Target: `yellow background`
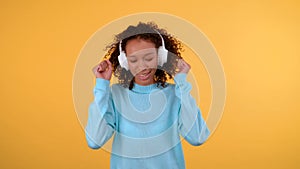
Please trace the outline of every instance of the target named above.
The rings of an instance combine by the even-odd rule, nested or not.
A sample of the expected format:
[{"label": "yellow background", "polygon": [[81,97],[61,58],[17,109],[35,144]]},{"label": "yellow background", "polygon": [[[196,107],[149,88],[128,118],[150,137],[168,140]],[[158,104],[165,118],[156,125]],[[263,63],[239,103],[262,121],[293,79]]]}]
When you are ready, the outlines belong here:
[{"label": "yellow background", "polygon": [[102,150],[95,151],[88,148],[86,144],[83,130],[77,118],[72,99],[72,77],[77,57],[81,49],[89,37],[98,29],[111,21],[126,15],[139,12],[161,12],[179,16],[199,27],[208,37],[214,45],[218,52],[223,65],[227,81],[227,99],[222,120],[216,131],[206,144],[197,148],[184,143],[186,165],[188,169],[265,168],[271,169],[294,168],[299,168],[300,152],[299,120],[300,104],[300,77],[300,52],[299,48],[300,36],[300,4],[297,0],[291,1],[199,1],[155,0],[151,1],[139,0],[111,1],[0,1],[0,16],[1,20],[0,33],[0,79],[1,106],[0,129],[1,134],[0,143],[1,159],[0,168],[77,168],[109,168],[109,154]]}]

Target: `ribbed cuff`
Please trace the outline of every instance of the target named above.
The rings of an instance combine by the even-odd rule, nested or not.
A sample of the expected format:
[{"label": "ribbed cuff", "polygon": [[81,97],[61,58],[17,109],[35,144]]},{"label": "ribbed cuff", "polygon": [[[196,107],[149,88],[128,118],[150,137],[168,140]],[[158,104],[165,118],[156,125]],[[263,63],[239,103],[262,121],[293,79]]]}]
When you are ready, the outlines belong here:
[{"label": "ribbed cuff", "polygon": [[175,75],[174,80],[177,85],[181,86],[182,83],[183,85],[186,81],[187,74],[185,73],[179,73]]},{"label": "ribbed cuff", "polygon": [[182,73],[178,73],[180,74],[176,74],[174,78],[176,89],[176,95],[180,98],[188,96],[191,90],[192,86],[188,83],[186,79],[187,75],[188,74]]},{"label": "ribbed cuff", "polygon": [[104,90],[104,91],[108,90],[110,82],[111,81],[101,78],[96,78],[96,80],[95,89],[100,90]]}]

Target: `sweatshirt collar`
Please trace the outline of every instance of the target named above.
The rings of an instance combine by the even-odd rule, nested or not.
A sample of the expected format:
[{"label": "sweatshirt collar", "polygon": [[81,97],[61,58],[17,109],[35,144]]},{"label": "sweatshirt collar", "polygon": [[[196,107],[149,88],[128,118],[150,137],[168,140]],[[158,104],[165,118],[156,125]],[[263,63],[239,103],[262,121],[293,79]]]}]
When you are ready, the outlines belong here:
[{"label": "sweatshirt collar", "polygon": [[137,93],[151,93],[151,91],[155,90],[153,89],[158,89],[157,84],[157,83],[152,84],[145,86],[139,85],[135,83],[134,82],[134,87],[132,88],[132,92],[133,91]]}]

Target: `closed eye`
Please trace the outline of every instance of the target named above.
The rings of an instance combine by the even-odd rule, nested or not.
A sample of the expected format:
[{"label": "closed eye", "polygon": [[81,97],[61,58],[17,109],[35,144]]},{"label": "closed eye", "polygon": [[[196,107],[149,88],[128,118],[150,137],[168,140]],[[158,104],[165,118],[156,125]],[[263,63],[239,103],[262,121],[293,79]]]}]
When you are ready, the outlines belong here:
[{"label": "closed eye", "polygon": [[149,61],[153,60],[153,58],[147,58],[144,60]]},{"label": "closed eye", "polygon": [[133,63],[137,62],[137,60],[129,60],[129,62]]}]

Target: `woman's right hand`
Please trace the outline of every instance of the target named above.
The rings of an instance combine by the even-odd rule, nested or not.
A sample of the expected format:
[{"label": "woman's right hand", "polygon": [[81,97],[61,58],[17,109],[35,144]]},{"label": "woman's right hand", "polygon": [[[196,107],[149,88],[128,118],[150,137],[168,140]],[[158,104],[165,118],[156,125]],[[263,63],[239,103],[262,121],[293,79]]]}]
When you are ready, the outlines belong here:
[{"label": "woman's right hand", "polygon": [[100,78],[108,80],[110,80],[112,75],[112,65],[110,61],[108,60],[104,60],[101,62],[93,68],[93,73],[95,74],[96,78]]}]

